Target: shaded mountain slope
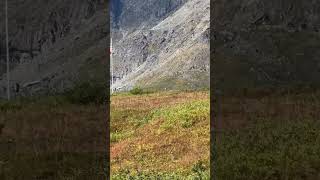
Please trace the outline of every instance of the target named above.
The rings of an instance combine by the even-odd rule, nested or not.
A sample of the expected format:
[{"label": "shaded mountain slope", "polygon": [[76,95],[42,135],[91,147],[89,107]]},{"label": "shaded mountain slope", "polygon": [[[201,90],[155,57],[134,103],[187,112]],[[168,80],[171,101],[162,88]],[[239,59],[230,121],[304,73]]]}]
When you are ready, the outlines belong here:
[{"label": "shaded mountain slope", "polygon": [[213,37],[214,50],[211,55],[214,67],[217,67],[215,71],[217,87],[226,88],[252,87],[271,86],[295,86],[303,84],[319,85],[320,65],[319,52],[320,54],[320,8],[318,0],[312,1],[280,0],[245,0],[235,1],[215,0],[213,3],[213,14],[212,21],[214,30]]},{"label": "shaded mountain slope", "polygon": [[[95,78],[105,82],[106,72],[104,66],[107,56],[106,52],[108,31],[107,24],[107,2],[96,0],[84,1],[86,0],[74,0],[66,2],[62,0],[54,1],[19,1],[15,0],[9,2],[9,28],[11,72],[11,90],[13,95],[24,95],[50,93],[60,92],[72,86],[76,82]],[[5,58],[5,46],[4,15],[1,10],[1,30],[0,35],[1,43],[1,63],[4,68]],[[1,97],[5,92],[5,82],[6,76],[3,71],[6,69],[1,69],[0,92]],[[14,92],[16,84],[20,84],[20,92]],[[4,7],[3,2],[0,7]]]}]

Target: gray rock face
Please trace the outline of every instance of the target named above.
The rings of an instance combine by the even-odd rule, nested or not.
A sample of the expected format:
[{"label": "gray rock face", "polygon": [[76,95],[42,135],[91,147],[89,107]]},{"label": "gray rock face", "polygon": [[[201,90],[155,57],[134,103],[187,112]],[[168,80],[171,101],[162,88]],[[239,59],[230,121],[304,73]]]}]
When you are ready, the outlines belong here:
[{"label": "gray rock face", "polygon": [[217,30],[221,30],[221,28],[230,28],[234,29],[248,27],[252,27],[252,25],[274,25],[281,26],[288,29],[290,28],[295,29],[315,29],[319,28],[320,22],[319,9],[320,5],[318,0],[307,1],[309,2],[294,0],[238,0],[229,0],[231,1],[223,0],[215,0],[213,4],[213,13],[215,22],[214,25],[217,29]]},{"label": "gray rock face", "polygon": [[140,86],[145,88],[160,89],[196,89],[209,87],[209,42],[210,0],[188,0],[179,8],[162,20],[157,21],[148,25],[142,25],[133,32],[128,32],[121,38],[115,37],[113,59],[115,72],[114,77],[115,83],[113,88],[127,90],[135,86]]},{"label": "gray rock face", "polygon": [[266,86],[275,85],[320,84],[320,79],[318,78],[320,74],[320,50],[320,0],[307,1],[287,0],[215,0],[213,3],[213,17],[211,18],[214,31],[213,35],[214,49],[213,54],[211,54],[213,65],[216,69],[215,73],[218,87],[230,88]]},{"label": "gray rock face", "polygon": [[[60,0],[50,0],[46,1],[38,0],[9,0],[9,30],[12,95],[22,95],[48,93],[58,92],[72,86],[72,84],[82,78],[91,78],[88,76],[103,76],[102,72],[88,73],[91,67],[87,64],[101,64],[106,56],[106,47],[108,31],[107,24],[107,3],[102,0],[72,0],[68,1]],[[1,64],[0,73],[1,77],[0,82],[0,95],[4,96],[6,79],[5,68],[5,46],[4,11],[0,11],[0,22],[1,26],[0,37],[1,41],[0,46],[1,55],[0,60]],[[14,88],[15,84],[19,84],[22,89],[18,92],[14,93]],[[4,9],[4,4],[1,0],[0,5],[1,9]],[[85,73],[85,67],[88,67]]]},{"label": "gray rock face", "polygon": [[156,24],[159,20],[163,20],[166,17],[171,13],[183,5],[187,0],[160,0],[162,1],[156,0],[112,0],[112,14],[111,12],[112,19],[112,23],[114,28],[120,28],[126,30],[134,29],[139,28],[142,26],[150,27]]}]

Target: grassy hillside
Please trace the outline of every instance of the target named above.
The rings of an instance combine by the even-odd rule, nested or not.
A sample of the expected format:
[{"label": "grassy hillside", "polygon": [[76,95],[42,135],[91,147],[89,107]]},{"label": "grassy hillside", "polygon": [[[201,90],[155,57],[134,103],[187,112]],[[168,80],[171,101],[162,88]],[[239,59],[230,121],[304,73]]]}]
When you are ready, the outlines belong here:
[{"label": "grassy hillside", "polygon": [[221,179],[254,180],[258,179],[265,180],[287,179],[294,180],[310,180],[319,179],[320,175],[320,105],[320,92],[315,90],[308,89],[294,90],[282,90],[278,90],[264,91],[260,90],[249,92],[245,94],[229,95],[221,96],[218,100],[217,106],[212,107],[216,109],[217,119],[215,120],[216,128],[216,141],[214,154],[215,170],[215,178],[219,180]]},{"label": "grassy hillside", "polygon": [[130,178],[139,179],[154,178],[161,179],[209,179],[209,156],[210,138],[209,131],[210,127],[209,122],[209,111],[210,107],[208,92],[163,92],[159,93],[155,93],[135,95],[127,94],[119,94],[111,97],[111,167],[112,179],[126,179]]},{"label": "grassy hillside", "polygon": [[81,180],[94,179],[98,180],[102,179],[106,179],[106,144],[105,144],[106,124],[105,106],[97,104],[83,104],[71,103],[62,96],[60,97],[50,97],[34,98],[17,100],[10,102],[0,102],[0,179],[11,180],[41,179],[50,180],[78,179]]}]

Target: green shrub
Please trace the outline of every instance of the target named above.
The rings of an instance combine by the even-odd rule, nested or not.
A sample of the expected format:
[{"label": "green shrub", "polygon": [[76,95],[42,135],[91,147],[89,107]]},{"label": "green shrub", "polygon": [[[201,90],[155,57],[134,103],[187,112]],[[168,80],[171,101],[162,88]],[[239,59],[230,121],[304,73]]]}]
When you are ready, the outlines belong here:
[{"label": "green shrub", "polygon": [[75,87],[71,90],[67,91],[66,96],[67,100],[71,102],[71,103],[80,104],[86,104],[95,103],[99,104],[105,102],[106,98],[106,94],[107,90],[105,85],[97,83],[87,82],[83,82],[85,83],[80,83],[75,85]]},{"label": "green shrub", "polygon": [[68,103],[65,96],[57,95],[54,95],[50,96],[42,96],[22,97],[18,97],[9,101],[0,100],[0,111],[10,111],[19,110],[23,108],[25,106],[33,104],[36,104],[40,106],[60,106]]},{"label": "green shrub", "polygon": [[131,90],[130,91],[131,94],[136,95],[143,94],[143,90],[139,87],[136,87]]},{"label": "green shrub", "polygon": [[121,140],[125,139],[129,137],[133,134],[133,131],[123,132],[115,131],[117,132],[111,132],[110,135],[110,141],[113,142],[119,142]]},{"label": "green shrub", "polygon": [[16,110],[20,110],[22,107],[21,103],[17,102],[1,101],[0,104],[0,111]]},{"label": "green shrub", "polygon": [[209,177],[210,173],[208,172],[207,168],[203,162],[202,161],[198,161],[197,163],[193,165],[192,170],[192,171],[194,174],[192,175],[193,179],[197,179],[201,180],[210,179]]},{"label": "green shrub", "polygon": [[155,119],[164,119],[165,121],[161,126],[161,128],[168,129],[176,126],[177,125],[184,128],[189,128],[191,127],[198,122],[199,122],[205,119],[209,119],[210,109],[210,104],[209,100],[203,100],[199,101],[196,101],[190,102],[172,107],[171,107],[160,109],[154,112],[153,117]]}]

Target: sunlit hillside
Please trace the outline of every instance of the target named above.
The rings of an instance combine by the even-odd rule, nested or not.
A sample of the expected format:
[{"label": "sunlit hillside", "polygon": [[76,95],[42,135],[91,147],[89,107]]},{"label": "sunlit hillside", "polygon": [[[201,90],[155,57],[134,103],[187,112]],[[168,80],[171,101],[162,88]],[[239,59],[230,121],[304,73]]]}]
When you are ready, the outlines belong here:
[{"label": "sunlit hillside", "polygon": [[161,92],[159,93],[152,93],[132,95],[133,94],[120,94],[112,96],[111,101],[111,167],[112,179],[125,179],[132,177],[139,179],[149,178],[174,179],[191,179],[198,178],[209,179],[209,172],[210,136],[209,131],[210,127],[209,118],[209,92]]}]

